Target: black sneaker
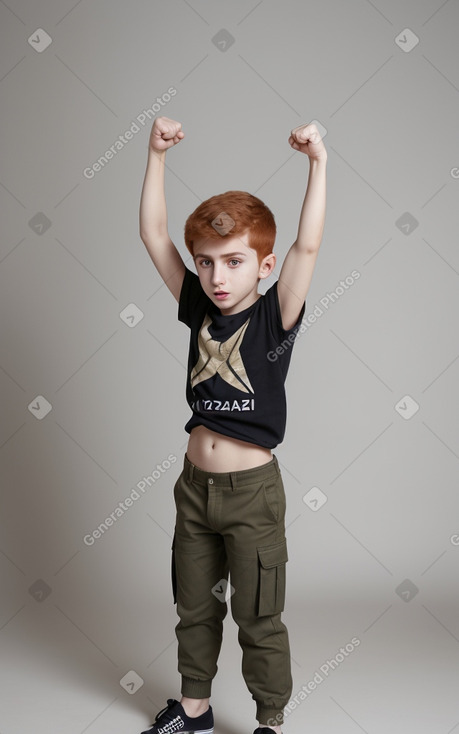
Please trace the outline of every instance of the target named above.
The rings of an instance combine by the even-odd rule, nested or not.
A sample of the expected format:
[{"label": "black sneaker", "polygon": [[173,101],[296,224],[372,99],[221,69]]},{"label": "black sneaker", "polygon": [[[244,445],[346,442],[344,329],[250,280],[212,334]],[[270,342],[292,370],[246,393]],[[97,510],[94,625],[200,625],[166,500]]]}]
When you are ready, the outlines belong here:
[{"label": "black sneaker", "polygon": [[172,734],[175,732],[180,732],[180,734],[213,734],[214,722],[212,708],[210,705],[207,711],[197,717],[192,718],[187,716],[181,703],[174,699],[167,699],[167,706],[158,713],[155,718],[155,724],[140,734]]},{"label": "black sneaker", "polygon": [[254,730],[253,734],[271,734],[275,731],[272,728],[268,727],[258,727]]}]

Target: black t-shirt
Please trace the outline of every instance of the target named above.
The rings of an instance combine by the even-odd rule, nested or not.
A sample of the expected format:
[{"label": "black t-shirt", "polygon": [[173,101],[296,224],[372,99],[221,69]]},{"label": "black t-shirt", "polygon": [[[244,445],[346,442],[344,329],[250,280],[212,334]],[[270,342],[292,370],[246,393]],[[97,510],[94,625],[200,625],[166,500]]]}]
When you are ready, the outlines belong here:
[{"label": "black t-shirt", "polygon": [[203,425],[216,432],[270,449],[275,448],[284,438],[287,412],[284,386],[295,338],[305,310],[304,302],[297,321],[291,329],[285,330],[282,325],[280,309],[277,293],[277,281],[249,307],[233,315],[223,315],[204,292],[197,275],[186,267],[179,300],[178,319],[191,328],[187,372],[186,398],[193,413],[184,428],[189,434],[194,426]]}]

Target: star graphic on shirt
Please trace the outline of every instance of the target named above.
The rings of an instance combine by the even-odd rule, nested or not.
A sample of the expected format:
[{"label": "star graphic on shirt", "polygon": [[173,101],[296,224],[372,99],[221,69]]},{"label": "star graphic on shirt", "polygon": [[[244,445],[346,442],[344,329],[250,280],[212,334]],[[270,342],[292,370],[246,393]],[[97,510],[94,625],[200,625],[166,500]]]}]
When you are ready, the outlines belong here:
[{"label": "star graphic on shirt", "polygon": [[244,366],[240,352],[240,347],[251,317],[230,337],[224,343],[213,339],[210,334],[208,328],[212,322],[210,316],[207,314],[201,327],[198,337],[199,358],[190,375],[192,387],[218,373],[223,380],[242,392],[254,392]]}]

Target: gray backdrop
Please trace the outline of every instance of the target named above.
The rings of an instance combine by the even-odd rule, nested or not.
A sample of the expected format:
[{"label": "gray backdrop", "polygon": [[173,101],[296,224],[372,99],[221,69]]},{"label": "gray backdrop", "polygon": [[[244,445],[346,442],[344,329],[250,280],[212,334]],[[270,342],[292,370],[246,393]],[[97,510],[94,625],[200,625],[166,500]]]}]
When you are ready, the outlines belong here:
[{"label": "gray backdrop", "polygon": [[[459,70],[457,46],[458,0],[259,2],[4,0],[0,1],[1,195],[2,225],[0,261],[1,333],[0,703],[0,734],[92,734],[140,732],[170,697],[180,698],[170,574],[170,551],[175,515],[172,487],[181,469],[187,439],[185,389],[188,329],[177,321],[177,305],[158,275],[138,234],[138,210],[150,129],[156,114],[181,121],[186,138],[167,154],[166,189],[170,235],[191,268],[182,233],[186,217],[204,198],[234,188],[250,191],[271,206],[279,229],[275,248],[280,264],[296,235],[309,169],[308,158],[288,146],[290,129],[313,120],[320,126],[328,153],[327,217],[323,239],[287,381],[288,419],[285,442],[275,450],[283,472],[287,498],[288,575],[285,620],[290,632],[294,688],[283,728],[285,732],[396,734],[459,732],[459,634],[458,369],[457,318],[458,310]],[[218,734],[249,732],[256,726],[254,705],[241,676],[237,629],[229,611],[212,701]]]}]

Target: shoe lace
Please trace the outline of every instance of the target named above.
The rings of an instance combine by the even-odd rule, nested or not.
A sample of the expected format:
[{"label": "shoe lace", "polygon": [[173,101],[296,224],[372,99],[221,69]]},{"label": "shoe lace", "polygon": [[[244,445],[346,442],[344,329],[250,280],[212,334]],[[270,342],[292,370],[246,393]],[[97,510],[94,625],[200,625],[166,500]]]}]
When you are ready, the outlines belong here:
[{"label": "shoe lace", "polygon": [[164,717],[161,723],[165,723],[172,720],[172,716],[169,710],[178,702],[174,699],[167,699],[167,705],[163,710],[159,711],[155,718],[155,724],[158,723],[161,718]]}]

